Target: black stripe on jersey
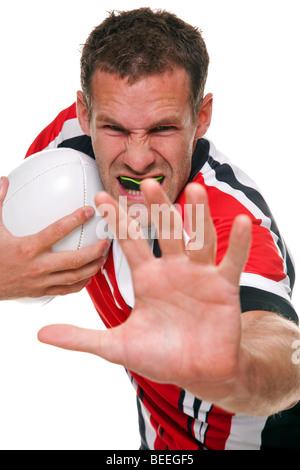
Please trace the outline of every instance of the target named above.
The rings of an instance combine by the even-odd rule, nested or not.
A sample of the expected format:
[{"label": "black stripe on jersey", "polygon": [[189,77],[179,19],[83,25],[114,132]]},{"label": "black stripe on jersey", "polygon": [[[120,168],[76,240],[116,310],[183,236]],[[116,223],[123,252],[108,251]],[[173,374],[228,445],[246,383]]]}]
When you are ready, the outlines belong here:
[{"label": "black stripe on jersey", "polygon": [[185,390],[183,389],[181,389],[180,396],[178,402],[178,409],[181,411],[183,411],[183,404],[185,396]]},{"label": "black stripe on jersey", "polygon": [[195,150],[192,159],[191,172],[189,177],[188,182],[191,182],[199,172],[203,166],[206,162],[209,156],[209,153],[210,145],[208,141],[204,139],[199,139],[197,142]]},{"label": "black stripe on jersey", "polygon": [[[212,403],[209,409],[206,413],[205,420],[205,421],[203,422],[208,423],[209,414],[210,414],[214,407],[214,406]],[[206,436],[208,431],[211,426],[210,424],[207,424],[206,428],[204,432],[204,446],[206,442]]]},{"label": "black stripe on jersey", "polygon": [[[194,418],[198,419],[199,410],[201,405],[202,401],[196,397],[194,398],[193,409],[193,414]],[[186,393],[184,389],[181,389],[180,396],[178,402],[178,409],[181,411],[183,411],[183,405]]]},{"label": "black stripe on jersey", "polygon": [[[215,172],[216,179],[227,184],[234,189],[241,192],[252,202],[260,209],[263,214],[271,220],[271,228],[272,232],[276,234],[280,238],[279,230],[275,221],[266,202],[260,193],[255,189],[251,187],[245,185],[240,182],[236,177],[233,170],[229,164],[225,163],[221,164],[220,162],[216,161],[210,156],[209,156],[207,161],[210,166]],[[279,240],[280,245],[281,244],[281,240]],[[279,247],[282,249],[282,246]]]},{"label": "black stripe on jersey", "polygon": [[215,160],[209,155],[210,143],[204,139],[198,139],[196,147],[192,160],[192,167],[189,182],[193,180],[200,171],[204,164],[207,162],[214,171],[217,180],[225,183],[234,189],[240,191],[261,210],[264,215],[270,219],[272,224],[271,227],[272,231],[279,237],[280,237],[279,231],[276,223],[262,195],[255,189],[244,185],[239,181],[237,179],[231,167],[228,163],[221,163]]},{"label": "black stripe on jersey", "polygon": [[142,387],[138,386],[138,396],[141,401],[142,402],[143,402],[144,396],[144,389],[143,391]]},{"label": "black stripe on jersey", "polygon": [[195,397],[194,402],[193,408],[194,410],[194,417],[198,419],[199,410],[201,405],[201,400],[199,400],[199,399]]},{"label": "black stripe on jersey", "polygon": [[57,148],[71,148],[75,150],[77,150],[84,153],[88,155],[92,158],[95,159],[95,157],[92,145],[91,139],[90,137],[86,135],[76,137],[65,140],[57,146],[59,147]]},{"label": "black stripe on jersey", "polygon": [[299,320],[297,315],[293,307],[290,302],[283,298],[275,294],[266,291],[251,287],[245,286],[241,286],[240,290],[240,294],[241,308],[242,312],[257,310],[269,311],[278,314],[291,321],[298,324]]},{"label": "black stripe on jersey", "polygon": [[193,431],[192,427],[194,422],[194,418],[193,418],[189,416],[188,415],[187,425],[187,429],[189,433],[189,434],[193,435]]},{"label": "black stripe on jersey", "polygon": [[138,416],[139,429],[141,440],[141,445],[140,450],[149,450],[146,438],[146,428],[144,419],[142,414],[140,400],[138,396],[136,398],[137,402]]},{"label": "black stripe on jersey", "polygon": [[289,254],[288,250],[286,250],[286,260],[287,272],[290,280],[290,284],[291,290],[293,290],[293,286],[294,288],[296,274],[295,273],[295,268],[292,260]]}]

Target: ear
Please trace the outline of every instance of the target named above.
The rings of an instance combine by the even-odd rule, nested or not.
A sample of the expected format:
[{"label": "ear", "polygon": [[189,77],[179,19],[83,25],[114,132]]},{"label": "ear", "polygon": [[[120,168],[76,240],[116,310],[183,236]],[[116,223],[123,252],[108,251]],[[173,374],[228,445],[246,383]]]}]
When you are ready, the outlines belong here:
[{"label": "ear", "polygon": [[201,103],[197,118],[197,128],[195,138],[198,139],[204,136],[208,130],[209,129],[212,117],[212,115],[213,95],[209,92],[203,99]]},{"label": "ear", "polygon": [[89,121],[88,111],[85,104],[82,91],[78,91],[77,94],[77,103],[76,101],[77,109],[77,116],[82,130],[86,135],[90,136]]}]

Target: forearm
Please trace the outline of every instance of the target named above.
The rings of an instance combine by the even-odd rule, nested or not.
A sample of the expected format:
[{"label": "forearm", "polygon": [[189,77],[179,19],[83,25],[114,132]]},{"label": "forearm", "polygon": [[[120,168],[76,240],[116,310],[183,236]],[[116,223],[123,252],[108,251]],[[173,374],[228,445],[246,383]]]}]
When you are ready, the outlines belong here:
[{"label": "forearm", "polygon": [[[288,408],[300,399],[300,366],[292,361],[292,343],[300,338],[300,330],[295,324],[273,313],[265,312],[248,312],[242,315],[242,332],[241,349],[243,357],[241,368],[240,386],[245,390],[245,406],[240,399],[241,405],[248,414],[264,416],[273,414]],[[246,402],[248,396],[248,404]]]},{"label": "forearm", "polygon": [[256,311],[258,312],[247,312],[242,315],[242,328],[241,345],[238,371],[236,377],[221,384],[216,389],[216,404],[230,412],[246,414],[256,416],[269,416],[290,407],[300,399],[300,366],[292,362],[292,355],[294,351],[292,347],[293,342],[300,339],[300,330],[295,324],[273,313]]}]

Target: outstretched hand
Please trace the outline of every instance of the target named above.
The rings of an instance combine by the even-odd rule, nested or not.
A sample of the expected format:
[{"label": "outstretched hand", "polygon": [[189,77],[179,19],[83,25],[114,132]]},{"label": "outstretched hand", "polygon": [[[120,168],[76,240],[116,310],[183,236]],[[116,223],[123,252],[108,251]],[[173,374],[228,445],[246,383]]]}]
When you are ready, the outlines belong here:
[{"label": "outstretched hand", "polygon": [[[131,269],[135,298],[135,305],[128,319],[120,326],[104,331],[89,330],[67,325],[55,325],[44,327],[37,336],[41,342],[67,349],[92,353],[114,363],[120,364],[130,370],[156,382],[171,383],[197,393],[202,399],[207,399],[207,389],[234,379],[239,371],[241,330],[241,315],[239,293],[239,279],[247,259],[251,241],[251,220],[242,214],[234,222],[226,255],[217,267],[215,260],[216,237],[205,190],[199,184],[190,183],[185,190],[186,203],[194,207],[189,217],[194,218],[199,203],[204,206],[204,240],[202,248],[193,249],[193,239],[186,248],[183,238],[173,237],[166,239],[160,235],[159,240],[162,257],[157,259],[151,251],[147,242],[141,235],[135,239],[128,237],[119,241]],[[171,234],[182,229],[182,219],[169,202],[160,184],[152,180],[145,180],[141,186],[147,206],[154,204],[167,204],[174,213]],[[110,205],[117,214],[118,225],[130,226],[127,215],[107,193],[99,193],[96,198],[96,206]]]}]

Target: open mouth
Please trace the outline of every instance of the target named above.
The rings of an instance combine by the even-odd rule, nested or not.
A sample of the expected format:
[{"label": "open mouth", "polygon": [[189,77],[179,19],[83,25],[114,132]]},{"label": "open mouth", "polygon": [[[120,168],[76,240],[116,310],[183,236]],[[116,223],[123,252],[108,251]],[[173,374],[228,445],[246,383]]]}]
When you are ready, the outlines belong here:
[{"label": "open mouth", "polygon": [[[141,194],[140,186],[143,180],[135,179],[130,177],[120,176],[119,178],[118,176],[118,180],[123,189],[125,189],[128,193],[133,195],[136,194]],[[156,176],[158,177],[153,177],[153,179],[157,180],[161,185],[165,177],[161,176]]]}]

